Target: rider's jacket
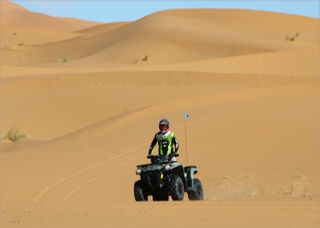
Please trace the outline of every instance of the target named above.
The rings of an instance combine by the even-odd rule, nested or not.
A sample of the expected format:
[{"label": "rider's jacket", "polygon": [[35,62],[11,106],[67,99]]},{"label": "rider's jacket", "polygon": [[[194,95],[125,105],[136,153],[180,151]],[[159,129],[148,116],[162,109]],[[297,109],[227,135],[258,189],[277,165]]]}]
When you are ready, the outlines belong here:
[{"label": "rider's jacket", "polygon": [[169,131],[164,134],[163,134],[160,132],[156,133],[153,139],[149,148],[149,151],[148,155],[151,155],[153,149],[157,142],[159,147],[158,150],[159,155],[170,155],[173,151],[173,144],[175,148],[175,149],[174,153],[178,154],[179,145],[178,141],[175,136],[173,132]]}]

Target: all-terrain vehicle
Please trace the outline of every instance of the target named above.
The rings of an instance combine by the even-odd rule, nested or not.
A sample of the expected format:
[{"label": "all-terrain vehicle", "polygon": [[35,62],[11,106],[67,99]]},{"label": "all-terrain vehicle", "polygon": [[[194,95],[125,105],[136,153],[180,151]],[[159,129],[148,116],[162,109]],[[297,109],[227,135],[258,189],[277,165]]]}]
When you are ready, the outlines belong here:
[{"label": "all-terrain vehicle", "polygon": [[193,177],[198,171],[196,166],[190,166],[184,167],[180,162],[176,162],[169,161],[169,157],[165,155],[161,156],[150,156],[151,164],[138,165],[137,167],[136,174],[140,176],[140,180],[136,181],[134,184],[134,196],[136,201],[148,201],[148,196],[152,195],[154,201],[168,201],[170,195],[173,201],[179,201],[183,200],[185,191],[187,192],[189,200],[203,200],[204,195],[202,185],[199,179]]}]

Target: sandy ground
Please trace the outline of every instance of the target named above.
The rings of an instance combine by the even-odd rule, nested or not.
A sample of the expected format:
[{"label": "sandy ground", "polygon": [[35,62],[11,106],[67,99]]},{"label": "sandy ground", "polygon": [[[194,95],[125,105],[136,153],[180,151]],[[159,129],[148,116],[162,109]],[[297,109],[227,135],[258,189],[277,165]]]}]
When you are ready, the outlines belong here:
[{"label": "sandy ground", "polygon": [[[135,21],[105,24],[69,18],[56,18],[32,12],[10,1],[1,1],[1,227],[8,227],[241,227],[319,227],[319,45],[319,19],[269,12],[242,10],[172,10],[155,13]],[[148,202],[134,202],[133,184],[139,177],[135,175],[136,165],[148,163],[146,157],[149,145],[158,128],[158,120],[168,118],[180,144],[179,161],[186,165],[197,165],[199,172],[197,176],[204,186],[204,201],[189,201],[186,194],[183,201],[153,202],[150,196]],[[11,128],[26,136],[26,141],[12,142],[7,138]],[[298,33],[293,42],[285,38]],[[188,118],[183,118],[186,111]]]}]

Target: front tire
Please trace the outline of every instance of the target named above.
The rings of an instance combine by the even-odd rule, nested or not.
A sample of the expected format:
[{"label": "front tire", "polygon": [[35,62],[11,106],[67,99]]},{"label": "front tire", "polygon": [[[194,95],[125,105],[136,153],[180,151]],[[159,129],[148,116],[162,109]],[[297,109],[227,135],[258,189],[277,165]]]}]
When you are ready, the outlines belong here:
[{"label": "front tire", "polygon": [[136,201],[148,201],[148,196],[145,185],[141,180],[134,182],[134,196]]},{"label": "front tire", "polygon": [[194,186],[194,190],[192,191],[188,191],[188,196],[189,200],[203,200],[204,195],[202,185],[199,179],[194,179],[193,182]]},{"label": "front tire", "polygon": [[172,198],[172,200],[177,201],[182,201],[184,197],[184,185],[182,179],[178,176],[174,175],[169,183],[169,192]]}]

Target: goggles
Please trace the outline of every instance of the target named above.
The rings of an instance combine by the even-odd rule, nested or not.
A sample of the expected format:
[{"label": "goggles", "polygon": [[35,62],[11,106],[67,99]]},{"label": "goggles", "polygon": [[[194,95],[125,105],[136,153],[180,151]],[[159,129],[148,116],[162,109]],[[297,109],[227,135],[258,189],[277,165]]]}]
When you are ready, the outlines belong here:
[{"label": "goggles", "polygon": [[168,128],[168,126],[164,124],[160,124],[159,127],[160,130],[167,130]]}]

